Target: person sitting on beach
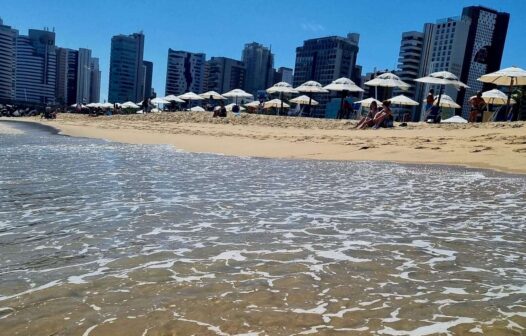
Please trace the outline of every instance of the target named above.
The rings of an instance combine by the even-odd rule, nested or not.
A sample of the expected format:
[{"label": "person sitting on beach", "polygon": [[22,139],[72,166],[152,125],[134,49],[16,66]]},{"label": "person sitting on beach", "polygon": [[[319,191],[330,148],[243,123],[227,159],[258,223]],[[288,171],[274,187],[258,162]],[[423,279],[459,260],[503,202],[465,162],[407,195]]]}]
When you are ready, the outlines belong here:
[{"label": "person sitting on beach", "polygon": [[239,105],[235,104],[232,108],[232,112],[237,115],[238,114],[240,113],[240,109]]},{"label": "person sitting on beach", "polygon": [[227,112],[223,102],[222,103],[221,101],[219,109],[217,106],[214,110],[213,118],[214,117],[225,117],[227,116]]},{"label": "person sitting on beach", "polygon": [[373,129],[377,129],[382,126],[385,121],[390,120],[393,116],[392,117],[392,112],[390,109],[391,102],[388,100],[386,100],[382,102],[383,107],[381,111],[377,113],[372,121],[373,125],[372,127]]},{"label": "person sitting on beach", "polygon": [[366,128],[367,127],[369,122],[373,120],[375,116],[378,111],[378,107],[376,101],[373,101],[370,106],[368,114],[361,119],[358,123],[355,128],[362,129]]},{"label": "person sitting on beach", "polygon": [[471,111],[470,113],[468,122],[473,122],[473,123],[477,122],[478,115],[483,113],[486,104],[483,98],[482,97],[482,92],[478,91],[476,96],[470,99],[469,102],[471,106]]}]

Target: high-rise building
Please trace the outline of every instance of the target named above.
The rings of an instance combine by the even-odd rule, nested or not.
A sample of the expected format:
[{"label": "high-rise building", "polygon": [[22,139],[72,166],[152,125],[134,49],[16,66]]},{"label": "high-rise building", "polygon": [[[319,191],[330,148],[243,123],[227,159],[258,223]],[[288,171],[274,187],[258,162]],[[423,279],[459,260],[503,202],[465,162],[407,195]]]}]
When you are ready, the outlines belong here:
[{"label": "high-rise building", "polygon": [[459,76],[460,80],[469,86],[469,88],[460,92],[456,101],[462,106],[462,116],[467,119],[470,109],[469,98],[474,95],[479,91],[490,89],[491,85],[476,80],[485,74],[500,70],[501,63],[507,32],[510,17],[508,13],[499,12],[495,10],[479,6],[470,6],[463,9],[462,16],[463,20],[468,20],[472,23],[469,28],[465,50],[462,70]]},{"label": "high-rise building", "polygon": [[0,18],[0,100],[8,101],[12,99],[14,95],[15,63],[15,39],[17,32],[7,25],[3,25],[3,22]]},{"label": "high-rise building", "polygon": [[285,67],[281,67],[277,69],[274,80],[274,83],[283,82],[284,82],[288,83],[292,85],[293,83],[293,69]]},{"label": "high-rise building", "polygon": [[15,89],[15,99],[21,101],[41,103],[55,103],[56,66],[55,39],[55,33],[47,30],[38,30],[30,29],[28,36],[18,35],[15,40],[16,42],[16,66]]},{"label": "high-rise building", "polygon": [[141,32],[128,35],[117,35],[112,37],[111,46],[109,84],[108,99],[111,103],[130,101],[138,102],[143,100],[144,96],[144,67],[143,63],[144,45],[145,36]]},{"label": "high-rise building", "polygon": [[101,72],[99,68],[99,58],[91,58],[90,63],[90,74],[91,78],[90,83],[90,94],[89,103],[96,103],[100,102],[100,94],[101,76]]},{"label": "high-rise building", "polygon": [[165,94],[168,95],[180,95],[186,92],[202,93],[203,89],[205,73],[205,53],[195,53],[183,51],[177,51],[169,48],[168,55]]},{"label": "high-rise building", "polygon": [[256,42],[246,44],[242,52],[242,61],[246,67],[245,90],[249,93],[256,95],[258,90],[264,90],[273,85],[273,78],[274,68],[273,70],[274,56],[270,49]]},{"label": "high-rise building", "polygon": [[[403,94],[412,99],[415,99],[416,89],[414,83],[414,79],[418,78],[423,49],[424,33],[415,31],[408,32],[404,32],[402,35],[398,63],[398,69],[396,73],[401,79],[412,86],[406,90],[396,89],[393,91],[393,95]],[[402,110],[409,112],[413,117],[414,120],[420,117],[418,112],[418,117],[414,116],[419,109],[415,107],[410,108],[405,108]]]},{"label": "high-rise building", "polygon": [[246,69],[243,62],[234,59],[223,57],[213,57],[208,61],[206,63],[206,83],[204,91],[215,91],[220,93],[224,93],[233,89],[239,88],[243,88],[245,83]]},{"label": "high-rise building", "polygon": [[90,98],[91,76],[91,70],[90,66],[91,58],[91,49],[80,48],[78,52],[77,70],[76,103],[81,104],[85,104],[89,103]]},{"label": "high-rise building", "polygon": [[[293,82],[296,87],[307,81],[312,80],[316,81],[324,85],[330,84],[333,80],[343,77],[349,78],[359,85],[361,78],[357,75],[362,72],[356,65],[356,61],[359,49],[358,45],[359,41],[359,34],[351,33],[346,36],[348,37],[332,36],[312,39],[304,41],[303,46],[296,48],[296,62],[294,72],[294,78]],[[325,106],[330,98],[329,95],[319,95],[315,100],[319,100],[320,104],[312,110],[311,115],[315,117],[321,117],[325,116]]]},{"label": "high-rise building", "polygon": [[151,98],[153,92],[152,87],[153,67],[153,63],[149,61],[143,61],[144,71],[144,97],[147,98]]}]

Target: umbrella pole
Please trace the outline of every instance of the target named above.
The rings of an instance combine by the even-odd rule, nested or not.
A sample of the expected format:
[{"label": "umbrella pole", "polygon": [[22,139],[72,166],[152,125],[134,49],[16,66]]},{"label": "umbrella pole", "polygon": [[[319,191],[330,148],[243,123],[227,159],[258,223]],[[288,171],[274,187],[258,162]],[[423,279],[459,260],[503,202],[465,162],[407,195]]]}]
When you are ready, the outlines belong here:
[{"label": "umbrella pole", "polygon": [[311,103],[312,99],[311,95],[309,95],[309,118],[312,114],[311,107]]},{"label": "umbrella pole", "polygon": [[510,83],[508,96],[507,103],[507,117],[508,121],[512,121],[513,117],[512,113],[511,115],[512,109],[510,108],[511,106],[511,97],[513,89],[513,78],[511,78],[511,82]]},{"label": "umbrella pole", "polygon": [[278,115],[280,115],[282,111],[283,107],[283,105],[282,94],[284,93],[280,92],[281,107],[280,108],[278,111]]},{"label": "umbrella pole", "polygon": [[344,103],[345,91],[342,91],[342,95],[340,105],[340,109],[337,116],[337,119],[342,119],[343,115],[343,107]]},{"label": "umbrella pole", "polygon": [[440,88],[439,95],[437,103],[438,108],[438,112],[437,117],[439,113],[440,115],[441,106],[440,108],[441,97],[443,93],[443,85],[441,85]]}]

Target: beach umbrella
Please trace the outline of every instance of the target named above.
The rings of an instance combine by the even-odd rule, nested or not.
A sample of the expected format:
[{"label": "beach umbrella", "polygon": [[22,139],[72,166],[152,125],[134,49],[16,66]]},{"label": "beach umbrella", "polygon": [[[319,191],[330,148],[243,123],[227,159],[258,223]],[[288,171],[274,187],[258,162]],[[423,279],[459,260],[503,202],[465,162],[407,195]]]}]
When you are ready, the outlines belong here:
[{"label": "beach umbrella", "polygon": [[258,101],[252,101],[252,102],[244,104],[244,106],[249,107],[259,107],[261,103]]},{"label": "beach umbrella", "polygon": [[377,98],[377,87],[393,88],[397,87],[403,90],[407,90],[411,85],[403,81],[396,75],[390,72],[386,72],[364,83],[365,85],[375,87],[375,98]]},{"label": "beach umbrella", "polygon": [[184,103],[185,101],[181,99],[174,95],[169,95],[163,98],[161,98],[169,102]]},{"label": "beach umbrella", "polygon": [[209,91],[200,94],[198,95],[204,99],[220,100],[224,100],[227,99],[220,94],[214,91]]},{"label": "beach umbrella", "polygon": [[[228,112],[232,112],[233,107],[238,104],[234,103],[232,103],[225,106],[225,107]],[[244,111],[246,110],[245,108],[240,106],[240,111]]]},{"label": "beach umbrella", "polygon": [[443,123],[465,123],[469,122],[465,119],[459,116],[453,116],[453,117],[440,121]]},{"label": "beach umbrella", "polygon": [[157,105],[157,109],[160,110],[159,105],[162,104],[167,104],[171,103],[163,98],[157,97],[159,98],[155,98],[150,101],[153,104]]},{"label": "beach umbrella", "polygon": [[[285,82],[279,82],[274,85],[266,90],[266,92],[270,94],[275,93],[279,93],[280,97],[279,98],[283,103],[283,99],[282,94],[298,93],[289,83]],[[278,112],[278,116],[280,114],[283,109],[283,104]]]},{"label": "beach umbrella", "polygon": [[509,86],[509,91],[507,99],[507,109],[509,115],[511,112],[511,97],[513,90],[514,86],[521,86],[526,85],[526,70],[516,67],[509,67],[492,73],[481,76],[478,80],[485,83],[489,83],[502,86]]},{"label": "beach umbrella", "polygon": [[345,97],[347,96],[349,92],[364,92],[364,90],[359,87],[351,80],[347,78],[343,77],[333,81],[331,84],[325,86],[324,89],[331,91],[341,92],[341,97],[340,110],[337,118],[340,119],[342,115],[343,109],[343,105]]},{"label": "beach umbrella", "polygon": [[136,104],[130,101],[128,101],[120,105],[123,108],[138,108],[140,107]]},{"label": "beach umbrella", "polygon": [[450,72],[446,71],[436,72],[432,73],[427,76],[415,79],[416,82],[419,82],[431,84],[440,85],[440,91],[438,97],[437,106],[443,106],[440,104],[443,93],[443,87],[447,85],[451,85],[459,88],[463,87],[464,88],[468,88],[467,85],[459,81],[457,76]]},{"label": "beach umbrella", "polygon": [[194,106],[196,107],[192,107],[190,110],[190,111],[197,112],[205,112],[205,109],[199,106]]},{"label": "beach umbrella", "polygon": [[411,99],[404,95],[398,95],[387,100],[394,104],[409,106],[418,106],[419,104],[418,102]]},{"label": "beach umbrella", "polygon": [[240,89],[234,89],[230,91],[221,95],[224,97],[229,98],[235,98],[235,102],[237,105],[237,99],[240,98],[245,98],[252,99],[254,98],[253,95],[246,92]]},{"label": "beach umbrella", "polygon": [[114,107],[115,106],[111,103],[107,102],[105,103],[99,104],[99,107],[104,108],[108,108],[113,109]]},{"label": "beach umbrella", "polygon": [[[487,104],[498,105],[507,105],[508,96],[503,92],[497,89],[493,89],[482,93],[482,97]],[[514,104],[517,102],[513,99],[511,99],[509,104]],[[473,96],[469,99],[477,97]]]},{"label": "beach umbrella", "polygon": [[190,102],[190,106],[192,101],[203,100],[203,98],[193,92],[188,92],[178,96],[178,98],[185,100]]},{"label": "beach umbrella", "polygon": [[303,95],[299,96],[288,101],[291,103],[294,103],[302,105],[307,105],[309,104],[315,106],[319,104],[316,100],[310,98],[310,97],[306,95]]},{"label": "beach umbrella", "polygon": [[443,94],[441,96],[435,96],[434,99],[434,104],[436,104],[438,106],[446,108],[461,108],[461,106],[454,101],[450,96]]},{"label": "beach umbrella", "polygon": [[369,108],[372,103],[372,102],[376,102],[377,106],[381,106],[382,104],[382,102],[376,99],[371,97],[371,98],[364,99],[356,102],[357,103],[361,104],[361,106]]},{"label": "beach umbrella", "polygon": [[280,108],[286,107],[284,108],[289,108],[290,106],[279,99],[274,99],[264,103],[263,107],[264,109],[275,108],[282,107]]},{"label": "beach umbrella", "polygon": [[312,105],[311,102],[312,94],[317,93],[326,93],[330,92],[328,90],[323,88],[321,84],[315,81],[307,81],[296,88],[295,87],[296,91],[300,92],[307,93],[307,94],[309,98],[309,114]]}]

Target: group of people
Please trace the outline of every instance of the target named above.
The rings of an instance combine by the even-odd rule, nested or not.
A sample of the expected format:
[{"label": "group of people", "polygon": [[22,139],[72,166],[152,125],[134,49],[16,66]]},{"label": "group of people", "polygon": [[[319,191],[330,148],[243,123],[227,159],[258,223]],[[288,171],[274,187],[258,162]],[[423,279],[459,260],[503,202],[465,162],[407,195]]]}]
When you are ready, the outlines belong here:
[{"label": "group of people", "polygon": [[[469,100],[470,108],[470,113],[468,118],[468,122],[475,123],[483,113],[486,107],[486,103],[482,96],[482,92],[478,91],[475,97],[473,97]],[[434,104],[435,102],[434,90],[432,88],[428,94],[426,98],[426,104],[425,108],[426,114],[425,120],[428,122],[440,123],[440,107]]]},{"label": "group of people", "polygon": [[370,127],[374,129],[377,129],[381,127],[393,127],[393,120],[394,120],[392,112],[390,108],[391,103],[388,99],[382,102],[382,107],[383,108],[379,109],[377,103],[374,101],[371,103],[368,114],[360,120],[356,126],[356,128],[361,129],[365,129]]}]

